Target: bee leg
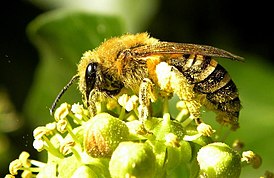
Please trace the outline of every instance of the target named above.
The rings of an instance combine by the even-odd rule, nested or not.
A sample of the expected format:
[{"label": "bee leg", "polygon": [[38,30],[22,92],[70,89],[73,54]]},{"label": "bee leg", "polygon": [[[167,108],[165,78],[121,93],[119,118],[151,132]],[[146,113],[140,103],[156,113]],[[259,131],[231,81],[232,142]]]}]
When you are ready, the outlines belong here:
[{"label": "bee leg", "polygon": [[97,114],[96,101],[98,101],[100,97],[100,95],[98,91],[94,90],[93,89],[90,93],[89,98],[87,102],[88,109],[91,116],[92,117],[93,117]]},{"label": "bee leg", "polygon": [[201,123],[200,112],[201,104],[194,99],[190,100],[186,100],[185,103],[186,101],[186,105],[190,113],[190,119],[191,117],[194,121],[195,119],[195,121],[197,125]]},{"label": "bee leg", "polygon": [[200,101],[201,99],[202,98],[197,98],[197,96],[193,90],[193,85],[189,84],[187,80],[184,76],[177,68],[173,67],[171,69],[171,77],[170,79],[171,87],[175,94],[177,94],[180,99],[184,101],[185,101],[187,107],[190,113],[191,117],[195,119],[195,122],[200,116],[200,109],[202,105]]},{"label": "bee leg", "polygon": [[93,101],[89,101],[89,105],[88,109],[91,116],[92,117],[93,117],[97,114],[96,103]]},{"label": "bee leg", "polygon": [[160,88],[162,91],[166,91],[168,93],[174,93],[178,96],[180,100],[184,101],[190,114],[190,115],[189,119],[184,123],[187,125],[194,120],[195,120],[200,117],[200,109],[202,105],[201,104],[200,100],[196,95],[193,90],[193,85],[189,83],[185,76],[175,67],[170,65],[165,62],[160,62],[156,67],[156,72],[158,84]]},{"label": "bee leg", "polygon": [[139,118],[142,122],[146,120],[150,117],[151,110],[150,109],[150,104],[151,100],[154,101],[156,100],[154,95],[152,91],[152,88],[153,84],[151,80],[147,78],[144,78],[140,86],[139,93],[139,102],[140,104],[138,108]]}]

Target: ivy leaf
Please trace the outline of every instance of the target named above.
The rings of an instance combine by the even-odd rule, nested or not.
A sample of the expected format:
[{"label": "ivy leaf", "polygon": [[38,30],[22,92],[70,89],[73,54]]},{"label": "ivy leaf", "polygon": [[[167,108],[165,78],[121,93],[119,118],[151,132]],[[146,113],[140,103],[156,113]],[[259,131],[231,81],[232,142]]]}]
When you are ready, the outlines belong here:
[{"label": "ivy leaf", "polygon": [[[77,65],[82,55],[85,51],[93,49],[106,39],[115,36],[120,35],[125,32],[122,20],[117,17],[111,16],[104,16],[87,12],[71,10],[56,10],[43,14],[32,21],[28,26],[27,31],[30,39],[37,48],[40,56],[40,62],[35,75],[34,81],[25,105],[25,112],[31,123],[35,126],[49,122],[45,119],[51,119],[49,113],[49,109],[55,98],[59,92],[68,82],[72,76],[76,74],[77,70]],[[80,94],[74,85],[64,95],[60,102],[64,101],[77,103],[82,101]]]}]

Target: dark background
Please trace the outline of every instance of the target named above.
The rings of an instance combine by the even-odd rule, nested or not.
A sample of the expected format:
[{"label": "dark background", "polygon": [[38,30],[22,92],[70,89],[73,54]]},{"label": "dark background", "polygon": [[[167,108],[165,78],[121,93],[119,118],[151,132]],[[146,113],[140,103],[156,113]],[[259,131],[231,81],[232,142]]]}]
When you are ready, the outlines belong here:
[{"label": "dark background", "polygon": [[[274,37],[273,20],[270,2],[248,1],[248,5],[238,1],[226,0],[219,1],[213,0],[195,1],[187,0],[176,0],[172,1],[161,1],[160,7],[158,12],[146,30],[153,36],[165,41],[183,42],[205,44],[213,45],[217,44],[221,47],[230,50],[239,51],[239,55],[247,53],[262,57],[273,65],[274,51],[272,48]],[[1,21],[0,36],[1,34],[0,49],[0,88],[5,88],[7,91],[18,112],[22,111],[25,98],[31,85],[35,69],[39,61],[38,55],[36,50],[29,41],[26,35],[25,30],[27,24],[44,11],[24,1],[5,1],[5,5],[1,5],[0,15]],[[22,143],[20,134],[10,133],[9,136],[12,141],[18,148],[18,153],[13,154],[15,159],[21,151],[27,149]],[[28,132],[31,141],[32,139],[32,131],[27,129],[27,123],[25,123],[24,132]],[[33,146],[30,143],[28,147]]]},{"label": "dark background", "polygon": [[229,45],[226,47],[232,46],[234,50],[238,48],[241,51],[259,55],[273,63],[274,52],[272,48],[274,38],[273,15],[270,2],[248,1],[248,4],[240,1],[228,0],[221,0],[223,1],[213,0],[194,1],[188,0],[177,0],[173,1],[162,1],[159,11],[154,20],[148,30],[150,31],[158,36],[163,40],[205,44],[205,43],[212,44],[224,44]]},{"label": "dark background", "polygon": [[[0,22],[1,26],[0,31],[0,88],[1,92],[3,91],[8,92],[9,97],[18,113],[22,115],[23,105],[28,93],[28,91],[31,85],[35,69],[38,63],[38,54],[36,50],[29,41],[26,35],[25,29],[28,23],[39,14],[43,12],[30,4],[17,0],[12,0],[10,1],[5,1],[5,3],[1,5],[0,16]],[[1,144],[7,144],[9,149],[7,153],[1,153],[0,177],[4,177],[8,173],[9,162],[17,158],[23,150],[30,152],[33,150],[31,154],[35,158],[37,154],[32,146],[32,139],[33,141],[32,131],[29,127],[29,124],[25,122],[22,127],[12,132],[4,133],[0,129],[0,134],[4,134],[8,138],[7,142],[1,142]],[[19,123],[21,123],[23,119],[17,118]],[[6,126],[1,125],[1,128]],[[9,155],[2,155],[7,154]]]},{"label": "dark background", "polygon": [[38,9],[34,5],[18,0],[12,1],[8,1],[3,5],[1,6],[0,15],[1,20],[0,21],[1,25],[0,32],[1,37],[0,44],[0,87],[4,86],[8,91],[17,109],[20,111],[27,93],[32,81],[32,76],[36,66],[38,62],[38,55],[36,50],[29,41],[26,35],[25,29],[28,23],[43,11]]}]

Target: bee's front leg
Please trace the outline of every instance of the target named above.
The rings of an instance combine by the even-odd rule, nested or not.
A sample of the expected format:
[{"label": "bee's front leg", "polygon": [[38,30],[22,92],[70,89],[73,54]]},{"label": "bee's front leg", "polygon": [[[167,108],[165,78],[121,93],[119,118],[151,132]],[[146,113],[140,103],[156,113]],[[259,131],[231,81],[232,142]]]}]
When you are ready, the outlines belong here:
[{"label": "bee's front leg", "polygon": [[98,110],[96,106],[96,101],[97,103],[100,99],[100,95],[101,96],[100,92],[94,89],[94,90],[91,91],[89,95],[89,98],[87,102],[88,109],[91,116],[92,117],[93,117],[97,114]]}]

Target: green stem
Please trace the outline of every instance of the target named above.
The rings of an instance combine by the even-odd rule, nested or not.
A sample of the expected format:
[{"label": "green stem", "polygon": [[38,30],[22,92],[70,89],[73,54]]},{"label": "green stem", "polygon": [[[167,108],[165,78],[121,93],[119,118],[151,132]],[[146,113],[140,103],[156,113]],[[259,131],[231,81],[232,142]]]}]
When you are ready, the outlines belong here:
[{"label": "green stem", "polygon": [[72,138],[77,144],[81,145],[81,143],[73,132],[71,127],[69,123],[68,123],[66,128],[67,128],[68,133],[69,133]]},{"label": "green stem", "polygon": [[163,107],[163,116],[165,113],[169,113],[169,109],[168,106],[169,108],[168,102],[168,98],[166,97],[164,98]]},{"label": "green stem", "polygon": [[122,107],[120,112],[119,119],[122,120],[124,119],[125,115],[125,109],[126,108]]},{"label": "green stem", "polygon": [[72,147],[71,150],[78,161],[80,164],[82,161],[82,159],[80,155],[76,149]]},{"label": "green stem", "polygon": [[70,112],[69,115],[73,120],[76,120],[73,122],[80,124],[82,124],[84,122],[78,118],[73,114]]},{"label": "green stem", "polygon": [[182,126],[185,127],[189,125],[193,120],[193,118],[189,117],[183,122],[182,121]]},{"label": "green stem", "polygon": [[44,141],[47,143],[48,147],[45,146],[45,149],[53,155],[61,159],[65,158],[64,157],[54,146],[46,136],[43,136]]},{"label": "green stem", "polygon": [[188,118],[189,115],[188,110],[184,109],[180,111],[176,117],[175,121],[176,120],[180,122],[184,122],[183,121]]}]

